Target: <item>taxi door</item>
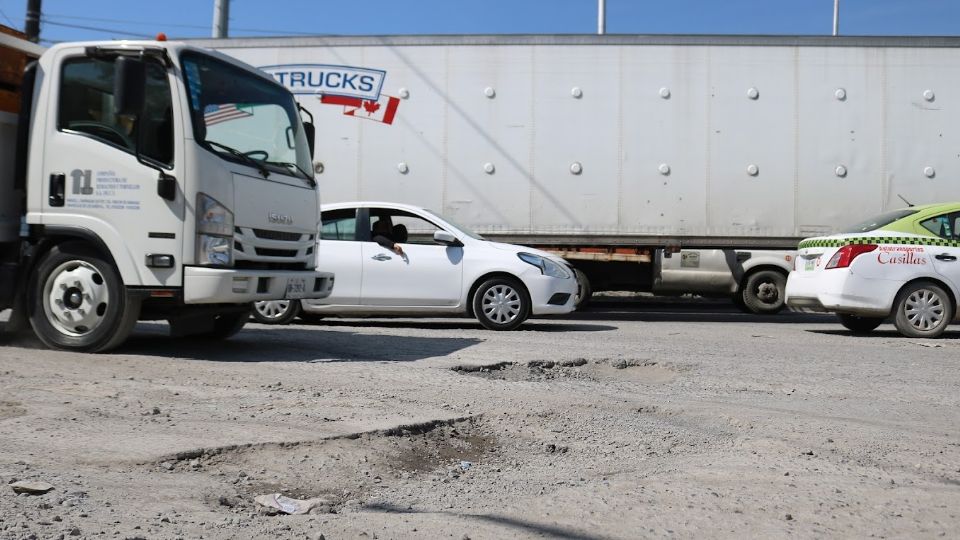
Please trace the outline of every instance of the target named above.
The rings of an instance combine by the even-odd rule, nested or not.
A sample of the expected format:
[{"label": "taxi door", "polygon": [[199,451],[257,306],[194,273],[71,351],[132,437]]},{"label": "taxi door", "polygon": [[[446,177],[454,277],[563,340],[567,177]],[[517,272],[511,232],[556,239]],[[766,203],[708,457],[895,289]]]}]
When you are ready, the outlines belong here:
[{"label": "taxi door", "polygon": [[922,226],[944,240],[943,245],[926,245],[926,252],[932,259],[936,272],[956,291],[960,290],[960,211],[937,215],[922,222]]}]

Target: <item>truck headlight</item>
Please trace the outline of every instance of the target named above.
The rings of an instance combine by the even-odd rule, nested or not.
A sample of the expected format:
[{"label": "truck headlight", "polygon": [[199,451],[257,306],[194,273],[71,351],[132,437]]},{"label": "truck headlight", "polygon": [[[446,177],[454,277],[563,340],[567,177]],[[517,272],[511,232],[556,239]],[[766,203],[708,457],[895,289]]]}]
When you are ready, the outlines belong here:
[{"label": "truck headlight", "polygon": [[518,253],[518,257],[525,262],[539,268],[542,274],[551,277],[563,279],[568,279],[572,276],[569,271],[561,265],[549,259],[536,255],[528,253]]},{"label": "truck headlight", "polygon": [[203,265],[211,265],[228,266],[232,265],[233,259],[232,253],[233,243],[234,216],[227,208],[211,197],[200,192],[197,197],[196,213],[197,225],[197,263]]}]

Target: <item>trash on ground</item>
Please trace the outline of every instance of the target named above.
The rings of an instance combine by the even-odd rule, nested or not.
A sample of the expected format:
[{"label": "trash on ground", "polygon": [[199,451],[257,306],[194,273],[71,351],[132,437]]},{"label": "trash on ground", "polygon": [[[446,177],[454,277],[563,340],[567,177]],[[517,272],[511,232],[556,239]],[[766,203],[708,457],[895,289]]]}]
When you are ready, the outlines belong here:
[{"label": "trash on ground", "polygon": [[259,505],[269,510],[274,510],[280,513],[295,515],[307,514],[317,507],[331,504],[327,500],[320,498],[313,498],[305,500],[294,499],[282,495],[278,493],[262,495],[255,497],[255,502]]}]

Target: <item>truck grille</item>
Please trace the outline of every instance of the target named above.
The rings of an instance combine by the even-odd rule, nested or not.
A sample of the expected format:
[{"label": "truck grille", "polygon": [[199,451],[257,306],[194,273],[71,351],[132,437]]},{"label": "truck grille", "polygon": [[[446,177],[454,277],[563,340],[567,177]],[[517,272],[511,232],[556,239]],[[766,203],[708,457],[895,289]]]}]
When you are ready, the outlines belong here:
[{"label": "truck grille", "polygon": [[303,266],[309,268],[314,267],[314,253],[315,235],[308,232],[296,232],[242,227],[238,225],[234,231],[234,256],[237,266],[261,265],[278,266]]}]

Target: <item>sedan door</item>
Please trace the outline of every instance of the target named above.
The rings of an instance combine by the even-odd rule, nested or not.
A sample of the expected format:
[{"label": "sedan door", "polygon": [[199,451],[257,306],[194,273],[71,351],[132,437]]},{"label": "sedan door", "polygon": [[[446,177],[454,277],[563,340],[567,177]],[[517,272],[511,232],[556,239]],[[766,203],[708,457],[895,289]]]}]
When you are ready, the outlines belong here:
[{"label": "sedan door", "polygon": [[433,233],[441,228],[422,217],[406,211],[377,208],[370,208],[369,221],[374,231],[378,220],[389,220],[393,232],[390,239],[401,246],[404,255],[398,254],[370,239],[362,244],[363,277],[360,303],[371,306],[414,307],[454,307],[458,305],[462,294],[463,256],[463,247],[437,244],[433,239]]},{"label": "sedan door", "polygon": [[320,238],[318,245],[317,270],[334,272],[334,287],[330,296],[321,300],[307,301],[314,304],[339,305],[359,305],[360,301],[362,266],[361,257],[363,243],[357,240],[358,221],[356,208],[322,211],[321,218],[322,223]]},{"label": "sedan door", "polygon": [[941,275],[947,283],[951,284],[956,289],[960,289],[960,247],[956,246],[960,238],[960,211],[940,215],[926,220],[921,223],[923,227],[945,240],[944,245],[926,245],[926,252],[931,258],[937,273]]}]

